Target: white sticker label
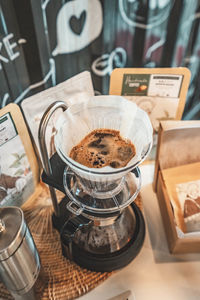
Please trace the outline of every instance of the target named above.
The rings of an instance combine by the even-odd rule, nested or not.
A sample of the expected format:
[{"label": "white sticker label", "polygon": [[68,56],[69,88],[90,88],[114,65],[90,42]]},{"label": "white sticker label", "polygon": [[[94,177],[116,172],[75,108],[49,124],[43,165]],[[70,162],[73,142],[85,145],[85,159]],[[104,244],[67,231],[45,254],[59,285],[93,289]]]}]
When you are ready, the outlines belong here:
[{"label": "white sticker label", "polygon": [[148,91],[148,96],[156,96],[165,97],[178,98],[179,96],[181,86],[183,77],[182,75],[174,75],[168,74],[170,75],[164,74],[166,75],[160,74],[152,74],[150,77],[150,79]]},{"label": "white sticker label", "polygon": [[12,119],[9,113],[8,113],[0,117],[0,146],[7,142],[16,136],[17,136],[17,132]]}]

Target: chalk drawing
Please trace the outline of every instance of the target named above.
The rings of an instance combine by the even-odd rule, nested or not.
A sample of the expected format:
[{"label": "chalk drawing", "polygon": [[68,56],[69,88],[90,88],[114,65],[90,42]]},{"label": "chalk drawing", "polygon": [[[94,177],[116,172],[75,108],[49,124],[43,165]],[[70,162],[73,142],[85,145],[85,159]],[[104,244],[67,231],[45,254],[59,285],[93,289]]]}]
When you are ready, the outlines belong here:
[{"label": "chalk drawing", "polygon": [[149,3],[149,10],[154,11],[156,12],[154,14],[153,12],[149,15],[151,15],[148,20],[148,24],[146,24],[144,19],[142,16],[138,15],[138,8],[141,3],[139,0],[119,0],[119,8],[122,19],[129,25],[131,26],[140,28],[145,29],[149,29],[159,25],[163,23],[168,17],[171,9],[174,3],[174,0],[170,1],[171,0],[150,0]]},{"label": "chalk drawing", "polygon": [[87,46],[99,36],[101,32],[103,24],[103,16],[101,4],[99,0],[76,0],[67,2],[63,5],[58,13],[57,18],[57,45],[52,54],[54,56],[59,54],[63,54],[72,53],[80,50]]},{"label": "chalk drawing", "polygon": [[121,68],[125,66],[126,65],[127,57],[126,51],[123,48],[119,47],[118,47],[109,54],[104,54],[95,60],[92,64],[91,68],[93,72],[97,75],[102,77],[108,74],[109,75],[110,75],[114,68],[119,67],[117,68]]},{"label": "chalk drawing", "polygon": [[[14,100],[11,102],[17,103],[17,104],[22,101],[27,94],[32,90],[44,84],[45,83],[51,78],[52,82],[52,86],[54,86],[56,85],[55,64],[54,59],[51,58],[49,61],[50,65],[50,69],[49,71],[44,78],[44,79],[36,83],[31,85],[26,89]],[[6,106],[9,98],[10,97],[8,93],[6,93],[3,98],[3,100],[1,106],[2,107]]]}]

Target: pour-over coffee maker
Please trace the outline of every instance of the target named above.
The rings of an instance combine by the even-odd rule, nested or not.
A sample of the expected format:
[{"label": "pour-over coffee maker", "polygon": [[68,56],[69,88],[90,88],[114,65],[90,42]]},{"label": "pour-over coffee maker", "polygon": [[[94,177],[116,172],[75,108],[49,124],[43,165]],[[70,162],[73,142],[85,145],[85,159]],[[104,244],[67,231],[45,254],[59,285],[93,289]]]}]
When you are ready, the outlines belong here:
[{"label": "pour-over coffee maker", "polygon": [[[147,156],[150,151],[152,143],[152,127],[148,115],[135,104],[120,96],[94,96],[89,101],[77,104],[68,108],[65,103],[59,101],[52,104],[44,114],[39,126],[39,136],[40,150],[43,162],[44,170],[42,177],[44,182],[49,184],[54,208],[53,221],[55,227],[59,230],[60,234],[63,255],[72,260],[82,267],[95,271],[111,271],[124,267],[134,259],[142,247],[145,235],[145,222],[141,211],[134,202],[141,188],[141,176],[138,166]],[[69,157],[70,150],[76,145],[89,133],[96,129],[111,129],[118,130],[123,138],[131,141],[135,146],[136,154],[124,168],[114,168],[108,166],[100,168],[89,168],[75,161]],[[55,144],[56,152],[49,160],[45,139],[46,131],[49,120],[55,111],[60,108],[63,110],[56,124]],[[66,196],[58,205],[54,188],[58,189],[64,192]]]}]

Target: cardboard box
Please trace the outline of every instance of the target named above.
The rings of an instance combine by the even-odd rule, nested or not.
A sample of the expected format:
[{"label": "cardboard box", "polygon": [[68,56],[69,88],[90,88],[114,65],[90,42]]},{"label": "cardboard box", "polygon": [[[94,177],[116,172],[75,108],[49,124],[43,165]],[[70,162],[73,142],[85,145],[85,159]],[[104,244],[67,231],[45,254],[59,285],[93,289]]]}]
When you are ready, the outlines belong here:
[{"label": "cardboard box", "polygon": [[[191,253],[200,251],[200,150],[200,121],[161,121],[158,135],[158,144],[157,148],[155,170],[153,186],[157,195],[166,235],[170,253]],[[194,189],[190,192],[189,187]]]}]

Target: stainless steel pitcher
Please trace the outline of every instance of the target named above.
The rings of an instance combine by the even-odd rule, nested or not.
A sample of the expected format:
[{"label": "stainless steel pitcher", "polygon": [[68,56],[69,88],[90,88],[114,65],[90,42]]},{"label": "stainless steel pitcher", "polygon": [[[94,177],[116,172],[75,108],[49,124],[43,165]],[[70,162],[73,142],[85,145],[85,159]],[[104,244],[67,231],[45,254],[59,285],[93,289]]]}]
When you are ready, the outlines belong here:
[{"label": "stainless steel pitcher", "polygon": [[36,299],[32,290],[32,289],[37,278],[40,270],[40,258],[33,239],[26,223],[24,219],[24,215],[22,210],[18,207],[4,207],[0,209],[0,278],[15,299]]}]

